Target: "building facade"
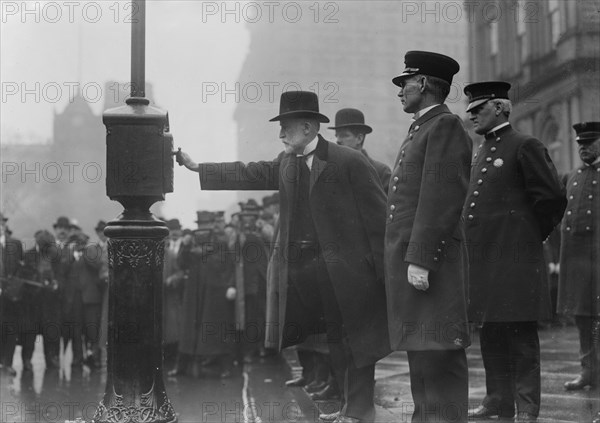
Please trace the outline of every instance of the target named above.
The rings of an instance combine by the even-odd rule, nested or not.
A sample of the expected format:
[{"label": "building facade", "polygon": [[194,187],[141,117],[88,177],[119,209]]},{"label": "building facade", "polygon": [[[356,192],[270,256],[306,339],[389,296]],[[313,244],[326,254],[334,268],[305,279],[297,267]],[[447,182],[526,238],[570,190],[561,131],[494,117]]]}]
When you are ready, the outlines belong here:
[{"label": "building facade", "polygon": [[538,0],[516,1],[479,0],[463,2],[470,15],[469,44],[470,81],[503,80],[512,83],[511,96],[514,107],[511,120],[517,129],[534,135],[545,143],[560,173],[565,173],[580,164],[572,124],[583,121],[600,121],[600,0]]},{"label": "building facade", "polygon": [[[348,107],[361,109],[365,113],[366,123],[373,127],[373,133],[366,136],[365,148],[372,157],[391,166],[411,123],[411,116],[405,113],[397,96],[398,90],[391,82],[404,68],[404,54],[409,50],[429,50],[453,56],[463,67],[456,77],[448,102],[451,109],[463,116],[462,88],[467,78],[467,20],[462,11],[461,3],[453,3],[454,8],[446,7],[444,2],[344,1],[343,2],[296,2],[302,6],[301,19],[296,11],[292,14],[291,1],[287,15],[275,14],[272,23],[264,19],[259,23],[246,23],[250,34],[250,47],[237,81],[239,95],[236,99],[238,102],[234,116],[237,125],[238,158],[244,161],[274,158],[283,149],[278,139],[279,124],[267,121],[278,113],[280,93],[295,89],[309,90],[319,94],[321,112],[331,119],[332,124],[322,124],[321,133],[327,140],[335,141],[334,131],[326,129],[332,125],[337,110]],[[240,193],[240,200],[248,197],[260,198],[264,193]]]}]

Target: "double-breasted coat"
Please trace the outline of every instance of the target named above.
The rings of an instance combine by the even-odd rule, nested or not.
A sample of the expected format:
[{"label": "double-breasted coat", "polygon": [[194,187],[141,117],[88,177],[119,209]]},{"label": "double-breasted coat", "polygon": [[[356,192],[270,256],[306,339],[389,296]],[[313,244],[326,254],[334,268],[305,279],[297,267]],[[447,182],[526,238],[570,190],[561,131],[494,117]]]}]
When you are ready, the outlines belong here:
[{"label": "double-breasted coat", "polygon": [[469,316],[473,322],[515,322],[543,320],[551,317],[550,296],[542,243],[561,219],[566,204],[565,191],[546,149],[540,141],[533,137],[519,133],[507,125],[487,135],[474,155],[469,191],[464,210],[470,263],[469,290],[470,299]]},{"label": "double-breasted coat", "polygon": [[592,165],[585,165],[573,171],[569,176],[566,187],[568,202],[561,226],[561,244],[558,303],[557,309],[559,313],[592,317],[600,317],[600,265],[598,261],[600,257],[600,161]]},{"label": "double-breasted coat", "polygon": [[[311,167],[309,199],[312,216],[327,269],[340,310],[355,364],[360,367],[372,364],[389,353],[389,343],[387,329],[385,294],[383,282],[383,239],[385,227],[385,196],[375,170],[361,153],[326,141],[320,135]],[[274,326],[269,324],[269,329],[277,331],[279,346],[283,347],[302,342],[309,333],[308,327],[316,322],[308,322],[318,316],[305,316],[297,305],[287,301],[288,270],[289,262],[293,258],[289,249],[292,208],[297,185],[297,162],[282,152],[275,160],[244,164],[240,162],[228,163],[204,163],[199,166],[201,189],[214,190],[279,190],[281,205],[279,243],[274,254],[278,254],[278,284],[276,292],[278,307],[278,320]]]},{"label": "double-breasted coat", "polygon": [[[402,145],[394,166],[388,193],[385,241],[385,269],[390,338],[392,348],[396,350],[416,351],[429,350],[448,350],[466,348],[470,343],[467,320],[466,256],[461,218],[461,212],[467,191],[472,143],[459,117],[451,113],[446,105],[438,105],[412,123],[408,136]],[[410,263],[429,269],[429,288],[425,291],[418,290],[408,283],[407,270]]]}]

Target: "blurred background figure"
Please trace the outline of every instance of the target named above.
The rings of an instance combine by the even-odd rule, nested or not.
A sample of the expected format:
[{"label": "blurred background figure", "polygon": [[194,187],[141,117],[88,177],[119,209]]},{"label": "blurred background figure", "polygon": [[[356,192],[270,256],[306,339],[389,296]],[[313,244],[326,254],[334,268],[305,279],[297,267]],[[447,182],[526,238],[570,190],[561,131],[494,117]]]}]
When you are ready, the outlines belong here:
[{"label": "blurred background figure", "polygon": [[54,272],[56,259],[59,254],[54,237],[51,233],[45,230],[38,230],[34,235],[35,245],[25,252],[23,265],[17,274],[24,279],[33,282],[23,286],[24,292],[21,307],[21,315],[19,335],[19,342],[22,346],[23,372],[33,371],[31,360],[33,355],[37,334],[42,334],[46,369],[55,369],[59,368],[60,336],[60,299],[58,291],[59,285]]},{"label": "blurred background figure", "polygon": [[100,323],[100,327],[99,342],[101,358],[100,359],[100,364],[105,367],[107,360],[108,324],[108,303],[109,291],[108,287],[109,277],[108,254],[108,247],[107,238],[104,233],[104,229],[107,223],[103,220],[99,220],[94,229],[98,239],[98,245],[101,255],[101,262],[99,270],[99,276],[102,293],[102,303]]},{"label": "blurred background figure", "polygon": [[208,211],[199,211],[197,220],[198,228],[194,231],[183,235],[178,256],[178,264],[185,273],[183,288],[182,321],[176,367],[167,374],[174,376],[183,374],[188,370],[189,364],[193,362],[192,372],[194,376],[227,377],[231,374],[235,338],[234,311],[233,301],[236,295],[234,284],[234,267],[224,232],[215,227],[216,214]]},{"label": "blurred background figure", "polygon": [[21,301],[21,295],[20,288],[12,292],[9,279],[16,274],[23,256],[23,249],[21,241],[15,239],[10,236],[7,224],[8,219],[4,214],[0,213],[0,288],[0,370],[6,371],[9,375],[13,376],[17,373],[12,366],[14,353],[16,347]]},{"label": "blurred background figure", "polygon": [[163,283],[164,287],[163,294],[163,334],[164,358],[167,363],[172,363],[176,359],[181,325],[182,289],[182,284],[184,273],[180,268],[177,259],[181,244],[183,231],[179,220],[175,218],[166,221],[167,228],[169,229],[169,236],[165,241],[164,265],[163,270]]},{"label": "blurred background figure", "polygon": [[264,357],[269,355],[264,346],[265,334],[266,301],[266,277],[269,253],[268,244],[273,232],[269,225],[262,221],[258,224],[262,209],[255,200],[251,199],[244,203],[239,203],[241,210],[240,215],[240,231],[237,240],[236,251],[240,252],[238,259],[242,269],[241,273],[243,286],[245,322],[242,333],[241,352],[244,362],[252,362],[253,358],[257,356]]}]

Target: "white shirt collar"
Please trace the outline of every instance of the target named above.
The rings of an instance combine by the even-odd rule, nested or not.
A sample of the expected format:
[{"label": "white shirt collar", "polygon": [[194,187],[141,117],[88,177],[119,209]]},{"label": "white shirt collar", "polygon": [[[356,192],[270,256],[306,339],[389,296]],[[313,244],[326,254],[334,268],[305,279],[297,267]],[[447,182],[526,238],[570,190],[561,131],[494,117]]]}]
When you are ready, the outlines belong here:
[{"label": "white shirt collar", "polygon": [[305,155],[306,155],[312,152],[316,149],[318,141],[318,137],[316,134],[315,136],[305,147],[302,154]]},{"label": "white shirt collar", "polygon": [[412,121],[416,121],[417,119],[421,117],[429,111],[434,108],[440,105],[441,104],[434,104],[418,111],[419,112],[415,113],[412,119]]},{"label": "white shirt collar", "polygon": [[500,129],[506,126],[510,125],[510,123],[509,122],[505,122],[493,128],[489,131],[488,130],[487,134],[498,131]]}]

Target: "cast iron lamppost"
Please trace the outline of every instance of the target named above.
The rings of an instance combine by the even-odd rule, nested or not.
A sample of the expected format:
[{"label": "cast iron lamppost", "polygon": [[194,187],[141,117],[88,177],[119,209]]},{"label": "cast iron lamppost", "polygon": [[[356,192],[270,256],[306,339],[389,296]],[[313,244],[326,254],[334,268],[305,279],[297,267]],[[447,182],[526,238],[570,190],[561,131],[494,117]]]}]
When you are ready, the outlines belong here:
[{"label": "cast iron lamppost", "polygon": [[145,96],[145,0],[133,0],[131,87],[131,97],[126,100],[126,105],[105,111],[102,118],[107,130],[107,167],[106,186],[108,198],[120,202],[124,209],[118,218],[108,223],[104,233],[108,236],[109,274],[109,296],[107,381],[104,396],[97,409],[93,419],[93,423],[165,423],[178,421],[175,412],[166,394],[162,373],[162,281],[164,246],[163,239],[169,234],[165,223],[156,219],[149,210],[153,203],[164,200],[166,193],[173,191],[173,139],[169,132],[168,113],[151,106]]}]

